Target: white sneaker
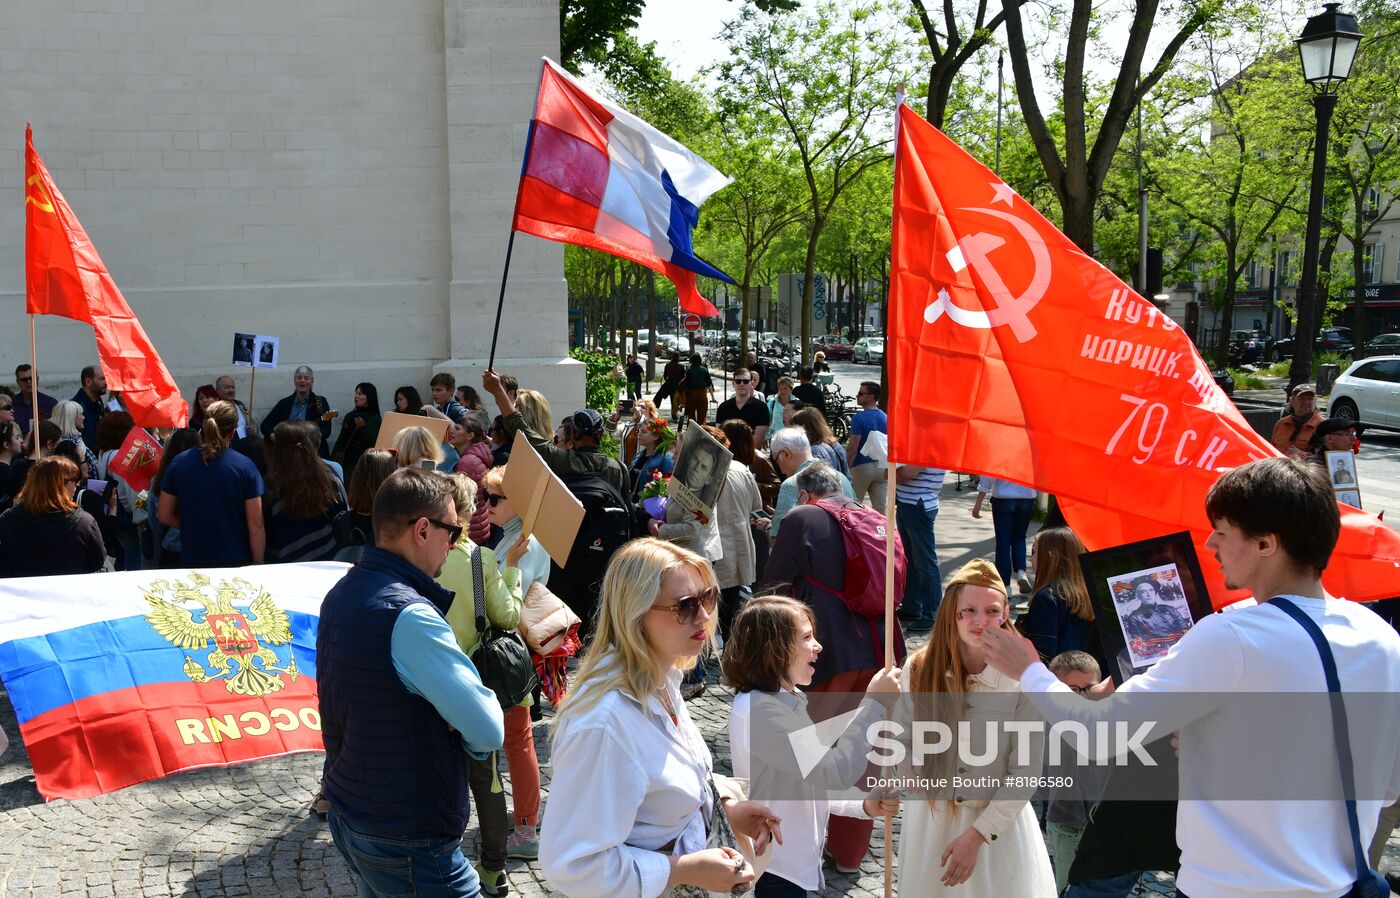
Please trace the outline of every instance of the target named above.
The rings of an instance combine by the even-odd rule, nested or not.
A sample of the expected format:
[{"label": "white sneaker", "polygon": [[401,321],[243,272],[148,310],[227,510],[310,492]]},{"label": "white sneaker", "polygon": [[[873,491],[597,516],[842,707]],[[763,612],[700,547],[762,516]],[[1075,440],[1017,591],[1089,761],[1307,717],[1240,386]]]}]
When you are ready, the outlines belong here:
[{"label": "white sneaker", "polygon": [[1023,595],[1028,595],[1032,593],[1032,584],[1029,578],[1027,570],[1016,571],[1013,578],[1017,585],[1019,592]]}]

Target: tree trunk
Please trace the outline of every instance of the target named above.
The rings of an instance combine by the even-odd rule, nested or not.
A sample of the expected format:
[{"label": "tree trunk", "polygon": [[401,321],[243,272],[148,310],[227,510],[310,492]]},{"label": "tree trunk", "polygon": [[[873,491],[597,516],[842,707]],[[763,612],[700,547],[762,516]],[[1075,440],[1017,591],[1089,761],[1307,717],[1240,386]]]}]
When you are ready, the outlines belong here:
[{"label": "tree trunk", "polygon": [[1361,351],[1366,339],[1365,305],[1366,301],[1366,285],[1364,281],[1364,251],[1363,210],[1359,203],[1356,212],[1356,220],[1358,240],[1354,242],[1353,261],[1354,293],[1354,309],[1353,332],[1354,358],[1359,358],[1363,355]]},{"label": "tree trunk", "polygon": [[825,216],[819,214],[814,216],[808,242],[805,259],[802,298],[799,357],[802,365],[810,364],[811,354],[810,344],[811,338],[811,318],[814,299],[814,286],[815,262],[818,245],[825,221]]}]

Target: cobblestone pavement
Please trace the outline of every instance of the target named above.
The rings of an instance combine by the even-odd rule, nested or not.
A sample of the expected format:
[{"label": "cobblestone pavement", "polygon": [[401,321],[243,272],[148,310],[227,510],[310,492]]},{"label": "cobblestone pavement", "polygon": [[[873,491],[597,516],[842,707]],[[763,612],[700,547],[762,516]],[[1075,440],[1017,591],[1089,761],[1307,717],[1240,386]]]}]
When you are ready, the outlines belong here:
[{"label": "cobblestone pavement", "polygon": [[[0,724],[11,737],[11,747],[0,761],[0,896],[11,898],[86,896],[93,898],[241,898],[354,896],[356,892],[348,870],[332,844],[325,824],[306,811],[320,779],[322,754],[302,754],[245,765],[188,772],[88,800],[44,802],[36,792],[28,757],[19,739],[9,698],[0,690]],[[956,490],[950,474],[938,520],[939,555],[946,577],[968,558],[991,555],[991,517],[970,518],[971,490]],[[707,738],[720,771],[729,772],[727,717],[731,693],[713,684],[705,694],[690,704],[691,713]],[[870,898],[883,894],[883,826],[877,824],[871,852],[858,875],[842,875],[828,868],[825,895]],[[534,864],[511,862],[510,879],[514,895],[553,896]],[[545,789],[549,782],[549,716],[535,730]],[[1139,893],[1173,894],[1175,885],[1169,877],[1139,886]],[[1400,867],[1400,839],[1392,838],[1383,867]],[[478,833],[474,821],[463,842],[468,856],[476,857]]]}]

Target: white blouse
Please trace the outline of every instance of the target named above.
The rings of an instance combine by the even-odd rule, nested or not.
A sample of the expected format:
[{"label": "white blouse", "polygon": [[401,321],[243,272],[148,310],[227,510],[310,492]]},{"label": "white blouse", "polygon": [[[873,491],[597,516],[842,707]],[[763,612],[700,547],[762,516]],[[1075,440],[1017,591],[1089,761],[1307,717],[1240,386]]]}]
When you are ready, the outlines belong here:
[{"label": "white blouse", "polygon": [[[670,858],[705,849],[712,798],[709,787],[712,765],[711,754],[678,692],[683,673],[673,669],[664,686],[678,718],[674,724],[659,698],[651,695],[645,702],[619,690],[607,694],[594,706],[577,715],[565,714],[553,742],[551,794],[540,830],[540,865],[551,886],[570,898],[655,898],[665,892],[670,873]],[[674,841],[671,851],[661,849]]]}]

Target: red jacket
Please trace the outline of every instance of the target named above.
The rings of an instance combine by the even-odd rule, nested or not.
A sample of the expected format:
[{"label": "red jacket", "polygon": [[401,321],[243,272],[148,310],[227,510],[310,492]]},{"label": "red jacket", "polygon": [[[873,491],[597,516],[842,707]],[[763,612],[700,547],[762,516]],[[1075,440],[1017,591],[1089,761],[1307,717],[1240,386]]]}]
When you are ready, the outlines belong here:
[{"label": "red jacket", "polygon": [[[483,441],[471,445],[462,453],[455,469],[456,472],[465,473],[470,476],[480,489],[482,477],[492,466],[493,458],[489,442]],[[470,540],[479,544],[490,536],[489,506],[478,492],[477,508],[471,520],[468,530]]]}]

